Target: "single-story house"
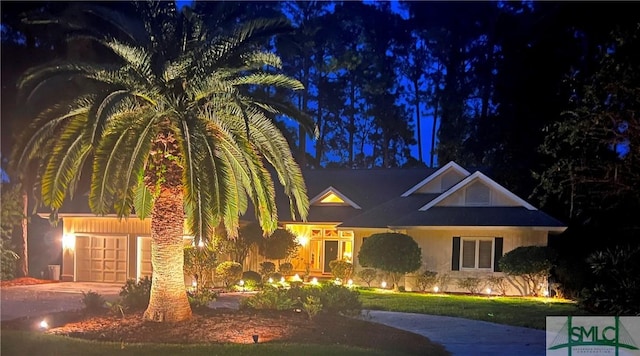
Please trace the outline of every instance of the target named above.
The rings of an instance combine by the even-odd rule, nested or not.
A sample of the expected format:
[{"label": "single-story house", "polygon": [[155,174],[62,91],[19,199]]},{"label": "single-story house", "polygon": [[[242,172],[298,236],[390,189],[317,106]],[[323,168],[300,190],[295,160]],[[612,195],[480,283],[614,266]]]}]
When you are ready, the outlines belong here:
[{"label": "single-story house", "polygon": [[[439,168],[385,169],[329,169],[303,170],[310,202],[309,214],[306,222],[296,221],[289,216],[288,199],[279,199],[279,223],[295,234],[301,247],[291,261],[296,272],[319,277],[331,277],[329,262],[338,259],[349,260],[359,271],[358,252],[365,238],[375,233],[393,231],[410,235],[421,246],[424,269],[448,275],[451,280],[470,277],[502,276],[497,263],[503,254],[520,246],[547,245],[548,234],[562,233],[567,226],[541,211],[479,171],[471,173],[453,161]],[[63,280],[80,281],[122,282],[130,278],[138,278],[151,274],[150,251],[150,220],[141,220],[135,217],[119,220],[114,216],[96,216],[89,212],[86,202],[64,207],[59,214],[63,224],[63,257],[61,276]],[[245,270],[257,270],[262,259],[254,253],[245,261]],[[415,289],[414,280],[409,274],[403,284],[407,290]],[[524,293],[513,282],[509,294]],[[446,290],[461,291],[454,283],[450,283]]]}]

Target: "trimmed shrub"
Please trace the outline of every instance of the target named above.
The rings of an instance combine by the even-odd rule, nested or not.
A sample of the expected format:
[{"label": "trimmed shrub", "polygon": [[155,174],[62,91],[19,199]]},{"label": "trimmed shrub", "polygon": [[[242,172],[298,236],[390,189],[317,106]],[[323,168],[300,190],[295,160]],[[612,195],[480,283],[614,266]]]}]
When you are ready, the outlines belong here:
[{"label": "trimmed shrub", "polygon": [[443,292],[448,290],[449,285],[451,281],[451,277],[449,274],[445,273],[445,274],[440,275],[437,280],[437,284],[439,288],[439,290]]},{"label": "trimmed shrub", "polygon": [[359,293],[355,290],[350,289],[344,286],[329,283],[316,287],[308,287],[309,295],[319,297],[323,306],[323,311],[334,314],[338,314],[355,315],[359,314],[362,308],[362,304],[359,298]]},{"label": "trimmed shrub", "polygon": [[223,280],[224,286],[228,288],[234,285],[241,279],[242,275],[242,265],[236,262],[232,261],[225,261],[217,266],[215,271],[217,276]]},{"label": "trimmed shrub", "polygon": [[122,300],[122,305],[128,310],[138,310],[146,308],[149,302],[152,280],[147,276],[136,281],[132,279],[128,280],[122,288],[119,294]]},{"label": "trimmed shrub", "polygon": [[94,313],[100,312],[104,310],[105,305],[105,301],[103,297],[98,293],[90,290],[87,292],[82,291],[82,296],[81,301],[84,306],[84,308],[87,312]]},{"label": "trimmed shrub", "polygon": [[295,304],[293,300],[290,297],[287,290],[270,287],[265,287],[264,290],[249,298],[242,299],[240,304],[241,308],[247,308],[261,310],[259,309],[278,310],[287,310],[293,308]]},{"label": "trimmed shrub", "polygon": [[555,255],[551,250],[544,246],[523,246],[510,251],[501,257],[499,261],[499,265],[502,271],[508,275],[513,276],[521,277],[525,282],[530,294],[537,296],[547,281],[551,269],[554,265]]},{"label": "trimmed shrub", "polygon": [[506,295],[507,293],[508,288],[509,288],[507,279],[504,277],[496,276],[492,276],[487,278],[487,283],[486,281],[487,287],[488,287],[497,292],[501,295]]},{"label": "trimmed shrub", "polygon": [[284,276],[280,273],[276,272],[272,273],[266,278],[272,278],[274,284],[275,283],[279,283],[283,277]]},{"label": "trimmed shrub", "polygon": [[438,281],[437,272],[427,270],[422,273],[417,275],[415,283],[418,290],[423,291],[430,290],[436,285]]},{"label": "trimmed shrub", "polygon": [[506,295],[508,288],[508,283],[506,279],[503,277],[493,276],[488,278],[487,282],[489,287],[493,290],[497,291],[501,295]]},{"label": "trimmed shrub", "polygon": [[269,261],[265,261],[261,263],[260,264],[259,272],[264,280],[268,279],[270,275],[276,271],[275,264]]},{"label": "trimmed shrub", "polygon": [[394,288],[398,289],[398,281],[401,276],[407,273],[413,272],[419,269],[421,265],[421,249],[411,236],[405,234],[395,233],[381,233],[372,235],[364,241],[358,254],[358,258],[362,266],[376,268],[388,273],[393,279]]},{"label": "trimmed shrub", "polygon": [[199,308],[203,308],[207,307],[210,302],[215,301],[218,295],[217,293],[208,288],[203,288],[193,292],[188,291],[187,294],[190,306],[195,309]]},{"label": "trimmed shrub", "polygon": [[287,262],[285,263],[280,264],[279,269],[279,273],[280,273],[285,276],[289,276],[292,275],[293,270],[293,266],[291,263]]},{"label": "trimmed shrub", "polygon": [[262,278],[260,274],[254,271],[249,271],[242,272],[242,278],[245,282],[245,284],[249,284],[252,281],[254,286],[258,285],[262,282]]},{"label": "trimmed shrub", "polygon": [[349,262],[342,260],[334,260],[329,262],[329,267],[330,265],[332,275],[336,278],[340,278],[342,280],[346,280],[350,278],[353,271],[353,264]]},{"label": "trimmed shrub", "polygon": [[216,252],[213,244],[209,243],[201,247],[188,246],[184,250],[184,269],[185,273],[196,278],[198,288],[207,287],[212,286],[212,278],[216,265]]},{"label": "trimmed shrub", "polygon": [[457,283],[458,287],[465,289],[470,293],[473,294],[477,294],[480,292],[482,280],[481,279],[473,277],[470,277],[466,278],[458,279]]},{"label": "trimmed shrub", "polygon": [[371,268],[366,268],[357,272],[357,275],[362,281],[366,283],[368,287],[371,287],[371,282],[373,282],[377,277],[377,272],[375,269]]}]

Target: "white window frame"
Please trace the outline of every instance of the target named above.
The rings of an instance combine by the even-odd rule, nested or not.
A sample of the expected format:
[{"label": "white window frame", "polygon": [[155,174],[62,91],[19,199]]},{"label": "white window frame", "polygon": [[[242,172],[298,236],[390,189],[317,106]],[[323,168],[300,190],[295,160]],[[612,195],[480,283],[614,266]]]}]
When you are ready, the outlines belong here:
[{"label": "white window frame", "polygon": [[[493,271],[494,267],[495,257],[495,238],[485,237],[461,237],[460,250],[459,256],[460,270],[465,270],[470,271],[474,270],[487,271]],[[490,267],[484,268],[479,268],[479,251],[480,241],[491,241],[491,260]],[[474,267],[464,267],[463,259],[464,255],[464,242],[473,241],[475,246],[474,257]]]}]

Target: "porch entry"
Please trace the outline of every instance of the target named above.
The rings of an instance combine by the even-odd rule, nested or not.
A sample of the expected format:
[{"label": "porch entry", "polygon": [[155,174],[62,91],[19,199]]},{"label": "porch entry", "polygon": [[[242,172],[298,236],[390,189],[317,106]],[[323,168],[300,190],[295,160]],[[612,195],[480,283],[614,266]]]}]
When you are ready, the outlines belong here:
[{"label": "porch entry", "polygon": [[353,231],[338,231],[334,225],[298,225],[291,224],[286,227],[295,234],[301,247],[298,251],[298,255],[292,260],[296,272],[306,273],[307,271],[311,274],[320,275],[327,275],[331,273],[330,262],[334,260],[341,260],[352,261],[353,247]]},{"label": "porch entry", "polygon": [[338,240],[332,241],[329,240],[324,242],[324,266],[323,273],[331,273],[330,262],[338,259]]}]

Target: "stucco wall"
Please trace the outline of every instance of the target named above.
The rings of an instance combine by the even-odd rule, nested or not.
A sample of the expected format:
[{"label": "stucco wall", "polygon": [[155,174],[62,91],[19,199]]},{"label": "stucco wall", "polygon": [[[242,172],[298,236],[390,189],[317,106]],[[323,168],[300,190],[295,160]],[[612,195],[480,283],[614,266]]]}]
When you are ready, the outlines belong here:
[{"label": "stucco wall", "polygon": [[[528,246],[532,245],[543,246],[547,245],[547,232],[530,229],[518,228],[475,229],[467,228],[452,228],[450,229],[411,229],[397,232],[405,233],[411,236],[418,244],[422,250],[422,258],[423,266],[420,271],[428,270],[437,272],[440,276],[446,273],[450,278],[448,285],[444,287],[440,286],[440,290],[451,292],[467,292],[457,286],[457,279],[469,277],[475,277],[485,280],[491,276],[505,276],[499,272],[473,271],[451,271],[452,245],[453,236],[468,237],[485,237],[490,238],[499,237],[503,238],[503,254],[508,252],[520,246]],[[354,264],[356,271],[362,269],[357,260],[357,252],[362,244],[362,238],[377,233],[388,231],[384,229],[355,230],[355,248]],[[508,295],[520,295],[527,292],[519,285],[520,280],[512,280],[509,284]],[[416,290],[414,275],[407,275],[400,284],[404,286],[406,290]]]}]

